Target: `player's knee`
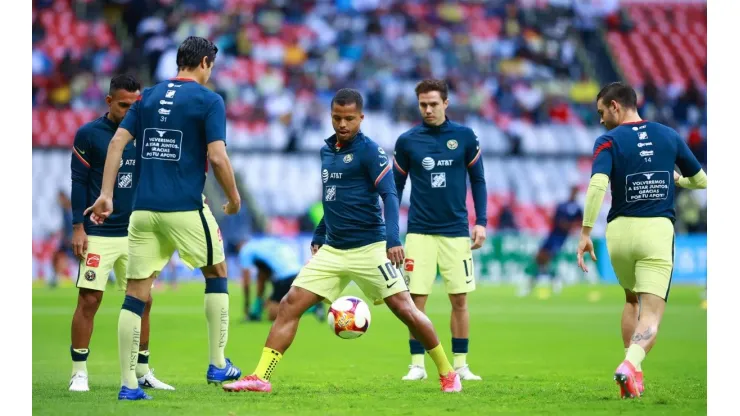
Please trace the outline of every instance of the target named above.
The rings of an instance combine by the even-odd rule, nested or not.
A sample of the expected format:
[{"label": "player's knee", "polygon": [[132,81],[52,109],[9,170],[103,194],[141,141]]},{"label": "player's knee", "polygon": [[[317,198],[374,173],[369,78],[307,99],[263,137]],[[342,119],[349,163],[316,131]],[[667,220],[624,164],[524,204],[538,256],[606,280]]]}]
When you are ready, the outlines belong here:
[{"label": "player's knee", "polygon": [[455,294],[450,296],[451,306],[453,312],[466,312],[468,308],[467,305],[467,299],[466,294]]},{"label": "player's knee", "polygon": [[201,268],[204,277],[206,278],[227,277],[227,266],[224,260],[223,262],[209,266]]},{"label": "player's knee", "polygon": [[102,292],[89,290],[81,290],[78,300],[78,306],[82,312],[84,316],[89,318],[95,315],[99,307],[102,300]]},{"label": "player's knee", "polygon": [[385,299],[386,304],[393,313],[404,322],[408,322],[412,320],[415,314],[418,310],[417,308],[408,296],[402,296],[402,294],[397,294]]},{"label": "player's knee", "polygon": [[295,291],[291,289],[280,301],[277,314],[289,316],[298,316],[304,312],[298,310],[299,299],[299,295]]}]

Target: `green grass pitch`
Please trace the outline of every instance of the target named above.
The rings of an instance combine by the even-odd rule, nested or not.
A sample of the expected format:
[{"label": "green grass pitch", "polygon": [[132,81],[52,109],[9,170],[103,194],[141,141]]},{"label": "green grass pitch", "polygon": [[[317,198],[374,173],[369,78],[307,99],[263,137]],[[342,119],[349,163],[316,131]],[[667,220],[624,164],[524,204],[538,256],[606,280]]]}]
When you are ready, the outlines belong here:
[{"label": "green grass pitch", "polygon": [[[401,382],[409,361],[406,330],[383,305],[370,308],[374,318],[367,334],[357,340],[341,340],[312,316],[304,316],[296,340],[273,375],[273,394],[226,393],[204,381],[208,358],[202,283],[182,285],[175,291],[156,291],[152,313],[151,362],[159,378],[177,387],[175,392],[149,391],[155,400],[147,402],[118,402],[119,374],[116,327],[123,294],[110,288],[97,315],[88,364],[91,392],[74,394],[67,390],[71,368],[69,349],[71,316],[77,299],[75,289],[33,289],[33,413],[39,415],[250,415],[254,414],[317,415],[379,414],[384,415],[423,415],[451,413],[463,415],[518,414],[705,414],[707,401],[707,338],[706,311],[700,307],[699,287],[673,287],[669,303],[656,345],[644,364],[647,391],[641,400],[620,400],[611,374],[624,356],[619,325],[623,295],[618,286],[567,286],[562,295],[548,299],[516,298],[512,287],[482,287],[470,296],[471,334],[469,361],[472,370],[483,377],[483,382],[465,382],[461,394],[441,394],[432,361],[427,357],[428,380],[421,382]],[[227,356],[246,373],[253,371],[271,324],[267,323],[241,323],[241,290],[232,285],[231,322]],[[428,304],[428,312],[450,357],[449,305],[439,285]],[[347,292],[359,294],[355,287]]]}]

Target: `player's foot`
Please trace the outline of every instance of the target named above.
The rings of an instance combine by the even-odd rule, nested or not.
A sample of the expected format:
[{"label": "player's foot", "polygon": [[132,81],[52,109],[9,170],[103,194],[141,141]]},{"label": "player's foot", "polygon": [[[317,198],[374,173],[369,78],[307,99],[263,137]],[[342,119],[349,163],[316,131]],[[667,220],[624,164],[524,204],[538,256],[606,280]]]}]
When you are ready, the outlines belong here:
[{"label": "player's foot", "polygon": [[620,387],[620,394],[622,398],[635,398],[640,397],[640,393],[636,379],[636,374],[637,372],[634,367],[629,361],[624,360],[615,371],[614,379]]},{"label": "player's foot", "polygon": [[483,379],[479,376],[472,373],[468,365],[464,365],[466,366],[455,368],[455,372],[459,375],[461,380],[472,381],[479,381]]},{"label": "player's foot", "polygon": [[254,322],[258,322],[262,320],[261,314],[259,314],[252,312],[254,313],[250,313],[247,317],[247,321]]},{"label": "player's foot", "polygon": [[640,371],[635,373],[635,378],[639,392],[640,392],[640,396],[642,396],[644,392],[644,382],[643,373],[644,372]]},{"label": "player's foot", "polygon": [[235,382],[223,385],[224,391],[231,392],[253,391],[254,392],[271,392],[271,382],[260,379],[257,375],[252,374],[244,377],[241,379]]},{"label": "player's foot", "polygon": [[118,396],[118,400],[152,400],[151,396],[147,395],[141,387],[135,389],[131,389],[125,386],[122,386]]},{"label": "player's foot", "polygon": [[80,371],[75,373],[72,377],[70,381],[69,387],[69,391],[79,391],[77,392],[89,391],[88,382],[88,377],[86,373]]},{"label": "player's foot", "polygon": [[222,368],[218,368],[212,364],[208,366],[207,375],[207,382],[210,384],[220,384],[227,381],[236,380],[241,376],[241,370],[232,364],[230,360],[227,357],[226,362],[226,367]]},{"label": "player's foot", "polygon": [[454,371],[450,371],[447,375],[440,375],[440,380],[441,390],[444,392],[460,392],[462,389],[462,385],[460,380],[460,376]]},{"label": "player's foot", "polygon": [[154,370],[150,369],[148,373],[138,379],[139,386],[145,388],[151,388],[161,390],[175,390],[175,388],[161,381],[154,376]]},{"label": "player's foot", "polygon": [[413,365],[409,365],[409,371],[407,375],[402,377],[402,380],[410,381],[417,380],[423,380],[427,379],[427,374],[423,366]]}]

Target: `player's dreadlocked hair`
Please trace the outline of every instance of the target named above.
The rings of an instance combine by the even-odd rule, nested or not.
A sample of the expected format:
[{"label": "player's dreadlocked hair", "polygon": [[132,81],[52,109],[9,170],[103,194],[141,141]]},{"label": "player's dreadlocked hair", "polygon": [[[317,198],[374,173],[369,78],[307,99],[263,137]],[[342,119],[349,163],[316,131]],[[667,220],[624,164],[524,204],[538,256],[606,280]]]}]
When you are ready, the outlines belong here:
[{"label": "player's dreadlocked hair", "polygon": [[637,97],[636,93],[632,87],[621,82],[614,82],[605,86],[598,94],[596,98],[596,101],[602,100],[603,104],[607,105],[612,101],[616,101],[625,108],[636,109],[637,107]]},{"label": "player's dreadlocked hair", "polygon": [[444,80],[428,79],[420,82],[416,85],[415,91],[417,98],[421,94],[428,93],[433,91],[437,91],[439,93],[442,100],[443,101],[447,100],[448,96],[448,86]]},{"label": "player's dreadlocked hair", "polygon": [[179,70],[191,70],[199,66],[204,56],[208,58],[206,62],[209,64],[215,60],[219,48],[212,42],[202,37],[190,36],[184,40],[178,49],[176,61]]},{"label": "player's dreadlocked hair", "polygon": [[121,74],[117,75],[111,79],[109,89],[109,95],[113,95],[115,91],[119,90],[123,90],[134,93],[141,90],[141,85],[137,79],[133,75],[127,74]]},{"label": "player's dreadlocked hair", "polygon": [[342,106],[347,106],[352,104],[356,105],[357,110],[361,112],[363,109],[364,102],[361,94],[357,90],[348,88],[344,88],[337,91],[331,102],[331,107],[335,104]]}]

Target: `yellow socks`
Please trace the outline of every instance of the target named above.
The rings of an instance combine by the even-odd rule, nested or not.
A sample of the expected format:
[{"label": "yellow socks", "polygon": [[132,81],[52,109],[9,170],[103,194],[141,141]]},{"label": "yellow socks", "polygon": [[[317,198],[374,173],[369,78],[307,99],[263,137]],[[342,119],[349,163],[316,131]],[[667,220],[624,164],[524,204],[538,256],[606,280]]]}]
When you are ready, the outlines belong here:
[{"label": "yellow socks", "polygon": [[432,349],[428,351],[428,353],[434,362],[437,368],[440,375],[447,375],[449,372],[454,371],[448,360],[446,356],[443,348],[441,344]]},{"label": "yellow socks", "polygon": [[253,374],[257,375],[261,380],[269,381],[272,373],[282,357],[282,354],[277,351],[267,347],[264,347],[260,360]]},{"label": "yellow socks", "polygon": [[229,306],[228,283],[226,277],[218,277],[216,278],[206,278],[205,301],[205,309],[208,331],[210,363],[219,368],[225,368],[226,364],[224,352],[228,338],[229,316]]},{"label": "yellow socks", "polygon": [[121,372],[121,385],[133,389],[138,388],[138,383],[135,371],[138,360],[141,329],[141,318],[145,306],[145,302],[139,299],[126,295],[119,317],[118,328],[118,343],[119,361]]},{"label": "yellow socks", "polygon": [[641,346],[636,344],[632,344],[627,350],[626,355],[626,360],[630,362],[635,368],[638,372],[642,372],[641,366],[641,362],[645,359],[646,353]]}]

